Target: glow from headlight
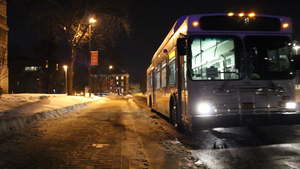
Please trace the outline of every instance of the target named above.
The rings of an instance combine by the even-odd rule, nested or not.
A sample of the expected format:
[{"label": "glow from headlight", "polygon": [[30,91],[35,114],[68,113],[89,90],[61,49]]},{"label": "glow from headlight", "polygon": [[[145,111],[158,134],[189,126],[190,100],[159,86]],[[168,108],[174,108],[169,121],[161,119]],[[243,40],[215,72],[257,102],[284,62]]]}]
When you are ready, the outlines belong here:
[{"label": "glow from headlight", "polygon": [[212,105],[209,103],[200,103],[197,107],[197,109],[200,114],[207,115],[212,114],[213,110],[212,112]]},{"label": "glow from headlight", "polygon": [[289,109],[295,109],[296,107],[296,103],[294,102],[287,102],[286,104],[286,108]]}]

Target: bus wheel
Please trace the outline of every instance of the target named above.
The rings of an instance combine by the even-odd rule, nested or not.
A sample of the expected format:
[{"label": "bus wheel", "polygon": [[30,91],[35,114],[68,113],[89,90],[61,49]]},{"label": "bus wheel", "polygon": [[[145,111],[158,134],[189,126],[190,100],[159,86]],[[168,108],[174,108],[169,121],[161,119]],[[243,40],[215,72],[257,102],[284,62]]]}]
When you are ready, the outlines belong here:
[{"label": "bus wheel", "polygon": [[149,107],[151,108],[151,112],[155,112],[155,111],[152,106],[152,99],[153,98],[149,97]]},{"label": "bus wheel", "polygon": [[152,107],[152,100],[150,95],[148,102],[149,100],[149,104],[148,104],[151,109]]},{"label": "bus wheel", "polygon": [[180,119],[178,119],[177,105],[175,99],[173,98],[171,99],[170,108],[170,118],[171,122],[175,127],[178,131],[184,131],[184,129],[183,124],[182,124]]},{"label": "bus wheel", "polygon": [[174,126],[177,127],[177,106],[172,104],[171,105],[170,109],[171,107],[171,121]]},{"label": "bus wheel", "polygon": [[177,110],[177,106],[176,102],[174,98],[171,99],[170,108],[171,112],[170,117],[171,122],[177,129],[178,125],[178,119]]}]

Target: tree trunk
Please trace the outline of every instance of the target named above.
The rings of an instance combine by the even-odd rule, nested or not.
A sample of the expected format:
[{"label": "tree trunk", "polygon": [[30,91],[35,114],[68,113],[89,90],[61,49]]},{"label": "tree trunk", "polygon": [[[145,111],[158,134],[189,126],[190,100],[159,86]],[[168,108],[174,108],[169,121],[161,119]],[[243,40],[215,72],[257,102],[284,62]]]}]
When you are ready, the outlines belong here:
[{"label": "tree trunk", "polygon": [[76,57],[76,53],[77,51],[76,46],[72,46],[72,50],[70,62],[68,66],[68,85],[67,83],[68,87],[68,95],[73,95],[73,86],[74,70],[74,65]]},{"label": "tree trunk", "polygon": [[94,92],[97,97],[97,93],[98,85],[97,86],[98,79],[96,75],[95,74],[93,78],[94,80]]},{"label": "tree trunk", "polygon": [[[99,77],[100,79],[99,87],[100,87],[100,96],[103,96],[103,87],[102,87],[102,84],[104,80],[104,78],[101,77]],[[99,75],[100,76],[100,75]]]}]

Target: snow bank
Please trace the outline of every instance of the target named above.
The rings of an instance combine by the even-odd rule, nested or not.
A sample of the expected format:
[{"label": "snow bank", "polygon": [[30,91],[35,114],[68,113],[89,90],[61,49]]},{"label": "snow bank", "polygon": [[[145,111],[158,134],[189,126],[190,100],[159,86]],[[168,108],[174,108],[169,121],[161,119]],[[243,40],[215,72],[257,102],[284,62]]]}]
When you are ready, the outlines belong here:
[{"label": "snow bank", "polygon": [[109,95],[106,96],[106,98],[111,99],[125,99],[123,98],[128,99],[133,98],[133,95],[129,94],[125,95],[126,96],[120,95],[119,95],[115,93],[110,92]]},{"label": "snow bank", "polygon": [[64,94],[57,95],[43,94],[3,94],[0,99],[0,133],[18,130],[36,121],[47,119],[60,116],[66,114],[84,107],[89,103],[96,100],[103,101],[107,98],[94,97],[88,98],[80,96],[68,96]]},{"label": "snow bank", "polygon": [[180,143],[177,139],[173,141],[169,140],[164,140],[159,142],[161,147],[166,154],[172,158],[179,160],[180,160],[180,162],[181,168],[196,169],[202,169],[206,168],[202,163],[196,156],[192,155],[192,152],[188,150],[184,147],[182,143]]}]

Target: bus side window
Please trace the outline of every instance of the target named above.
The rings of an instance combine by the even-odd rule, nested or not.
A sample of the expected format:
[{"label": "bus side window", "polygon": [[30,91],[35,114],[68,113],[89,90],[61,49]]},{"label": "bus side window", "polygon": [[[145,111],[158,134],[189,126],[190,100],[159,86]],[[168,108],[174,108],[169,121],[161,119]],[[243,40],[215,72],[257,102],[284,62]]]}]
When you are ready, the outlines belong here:
[{"label": "bus side window", "polygon": [[167,78],[166,65],[166,61],[165,59],[162,63],[161,74],[161,87],[166,87],[167,82]]},{"label": "bus side window", "polygon": [[151,71],[148,75],[148,87],[152,87],[152,73]]},{"label": "bus side window", "polygon": [[168,67],[169,73],[168,86],[170,86],[175,85],[176,79],[176,74],[175,61],[174,61],[170,63]]},{"label": "bus side window", "polygon": [[160,63],[157,67],[155,76],[156,82],[156,89],[159,89],[161,86],[160,87],[161,83],[161,70]]}]

